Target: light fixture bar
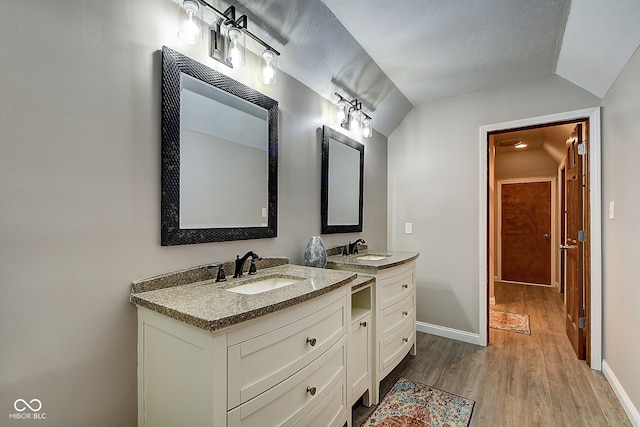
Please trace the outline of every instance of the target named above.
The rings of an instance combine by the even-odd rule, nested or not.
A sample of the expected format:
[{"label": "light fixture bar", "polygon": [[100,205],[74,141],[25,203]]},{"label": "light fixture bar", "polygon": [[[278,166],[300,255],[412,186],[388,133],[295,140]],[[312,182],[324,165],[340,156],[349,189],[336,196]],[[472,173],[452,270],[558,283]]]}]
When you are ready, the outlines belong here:
[{"label": "light fixture bar", "polygon": [[358,126],[359,125],[363,137],[368,138],[372,137],[372,130],[371,123],[372,117],[364,112],[362,109],[362,103],[357,98],[350,101],[348,99],[336,92],[335,94],[339,99],[337,104],[339,108],[338,116],[341,127],[350,130],[351,122],[353,118]]},{"label": "light fixture bar", "polygon": [[279,52],[247,29],[247,16],[243,15],[235,21],[235,6],[230,6],[224,13],[204,0],[197,0],[210,9],[221,18],[224,19],[223,24],[239,29],[255,41],[276,54],[276,55],[280,56]]}]

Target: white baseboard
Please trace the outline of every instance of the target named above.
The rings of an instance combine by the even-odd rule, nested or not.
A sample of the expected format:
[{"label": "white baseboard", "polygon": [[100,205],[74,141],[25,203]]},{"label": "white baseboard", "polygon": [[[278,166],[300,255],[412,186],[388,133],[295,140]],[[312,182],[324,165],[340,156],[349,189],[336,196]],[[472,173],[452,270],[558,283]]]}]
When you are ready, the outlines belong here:
[{"label": "white baseboard", "polygon": [[634,427],[640,427],[640,414],[637,408],[633,404],[615,375],[604,359],[602,362],[602,371],[605,377],[608,381]]},{"label": "white baseboard", "polygon": [[478,345],[482,345],[481,343],[479,334],[459,330],[418,321],[417,320],[416,325],[417,331],[460,341]]}]

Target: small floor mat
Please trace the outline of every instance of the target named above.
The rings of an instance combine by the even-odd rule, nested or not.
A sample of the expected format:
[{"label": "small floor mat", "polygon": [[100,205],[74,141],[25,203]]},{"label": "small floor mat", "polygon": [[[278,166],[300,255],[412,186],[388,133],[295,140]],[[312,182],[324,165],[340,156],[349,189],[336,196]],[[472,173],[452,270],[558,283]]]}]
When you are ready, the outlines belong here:
[{"label": "small floor mat", "polygon": [[468,427],[473,413],[475,401],[442,390],[401,377],[393,386],[375,410],[361,426],[364,427]]},{"label": "small floor mat", "polygon": [[489,311],[490,317],[489,326],[494,329],[498,329],[521,334],[531,335],[529,315],[525,314],[514,313],[490,309]]}]

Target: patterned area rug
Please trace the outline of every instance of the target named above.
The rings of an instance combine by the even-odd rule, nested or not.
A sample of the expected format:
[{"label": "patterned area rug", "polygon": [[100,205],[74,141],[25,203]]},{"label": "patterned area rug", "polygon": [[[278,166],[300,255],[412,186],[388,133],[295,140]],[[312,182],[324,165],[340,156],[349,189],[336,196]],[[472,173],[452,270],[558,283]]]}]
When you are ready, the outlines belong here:
[{"label": "patterned area rug", "polygon": [[468,399],[404,378],[400,378],[378,406],[362,425],[362,427],[465,427],[469,425],[474,407],[475,401]]},{"label": "patterned area rug", "polygon": [[529,319],[529,315],[525,314],[521,314],[489,309],[490,319],[489,324],[490,328],[499,329],[522,334],[531,335]]}]

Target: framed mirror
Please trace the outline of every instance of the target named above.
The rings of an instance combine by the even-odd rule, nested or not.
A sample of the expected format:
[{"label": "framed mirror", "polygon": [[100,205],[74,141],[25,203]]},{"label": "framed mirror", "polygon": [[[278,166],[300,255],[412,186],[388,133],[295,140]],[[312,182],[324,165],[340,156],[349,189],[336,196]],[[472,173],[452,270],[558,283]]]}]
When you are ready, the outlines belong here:
[{"label": "framed mirror", "polygon": [[163,47],[162,110],[162,163],[161,242],[162,246],[277,237],[277,225],[278,105],[277,101],[167,47]]},{"label": "framed mirror", "polygon": [[363,196],[364,174],[364,145],[326,126],[323,126],[322,147],[321,211],[321,233],[326,234],[334,233],[361,232],[363,223]]}]

